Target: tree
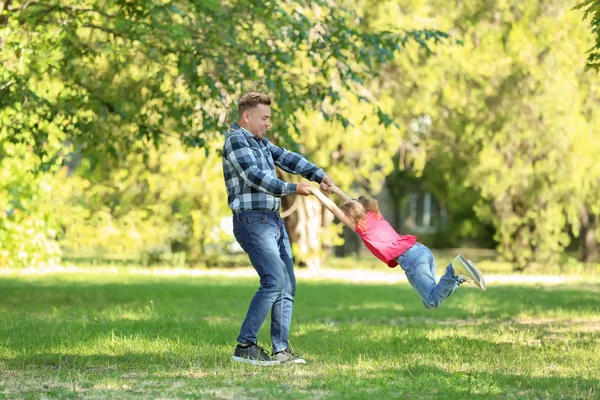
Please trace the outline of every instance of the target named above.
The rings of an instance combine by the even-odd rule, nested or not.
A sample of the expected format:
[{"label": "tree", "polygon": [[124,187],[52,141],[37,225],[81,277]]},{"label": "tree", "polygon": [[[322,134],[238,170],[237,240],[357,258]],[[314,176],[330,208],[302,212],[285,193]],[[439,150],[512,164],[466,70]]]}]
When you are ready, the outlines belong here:
[{"label": "tree", "polygon": [[[119,159],[133,152],[148,155],[148,149],[157,146],[174,132],[184,144],[214,151],[206,139],[226,128],[232,106],[241,93],[253,89],[266,91],[276,99],[274,124],[282,140],[293,145],[290,133],[297,130],[296,110],[319,110],[324,117],[348,126],[348,118],[334,108],[343,96],[370,102],[362,87],[364,81],[378,74],[382,63],[390,60],[412,39],[427,49],[426,40],[439,40],[446,36],[439,31],[364,30],[355,14],[326,0],[306,1],[247,0],[184,2],[163,2],[151,0],[103,2],[96,0],[43,0],[35,2],[8,0],[0,3],[0,120],[4,121],[0,135],[0,142],[18,145],[20,153],[1,152],[3,169],[9,158],[33,157],[36,161],[25,165],[28,173],[39,176],[60,165],[71,150],[90,162],[90,180],[105,178],[111,168],[119,168]],[[15,193],[22,193],[19,181],[4,185],[8,196],[0,205],[7,210],[2,222],[15,222],[13,208],[25,215],[33,215],[34,211],[15,199]],[[391,120],[372,102],[379,123],[390,124]],[[37,192],[41,181],[35,179],[28,191]]]},{"label": "tree", "polygon": [[[597,171],[594,165],[590,165],[592,176],[586,175],[586,179],[589,183],[584,186],[589,188],[588,194],[579,209],[580,223],[574,225],[580,227],[579,235],[582,254],[582,259],[587,262],[593,262],[599,259],[598,241],[600,237],[600,206],[598,196],[596,195],[600,180],[600,177],[592,172]],[[574,9],[583,9],[584,13],[583,18],[585,20],[591,18],[590,24],[592,28],[592,32],[595,36],[595,43],[593,47],[588,50],[587,68],[590,69],[600,70],[600,0],[587,0],[577,5]]]},{"label": "tree", "polygon": [[[580,227],[579,209],[598,202],[598,166],[592,161],[599,148],[593,132],[600,123],[598,111],[599,90],[572,57],[573,50],[582,51],[589,47],[590,36],[577,21],[577,14],[566,12],[570,6],[565,2],[554,3],[550,6],[539,2],[511,2],[499,4],[464,0],[458,3],[395,2],[406,14],[414,13],[436,19],[436,25],[463,40],[463,46],[443,46],[436,48],[434,56],[424,59],[408,47],[408,57],[397,58],[396,66],[387,73],[403,78],[386,81],[398,105],[394,116],[406,123],[427,116],[433,122],[430,130],[415,133],[413,157],[422,160],[423,154],[441,170],[451,190],[462,190],[466,185],[480,196],[474,209],[480,220],[494,225],[501,255],[519,270],[538,262],[555,262],[569,243],[568,226]],[[377,14],[377,8],[369,9],[374,18],[394,19],[393,6],[380,3],[386,14]]]},{"label": "tree", "polygon": [[[337,103],[342,93],[366,100],[360,90],[360,83],[377,72],[380,63],[391,59],[409,39],[416,39],[425,46],[421,32],[362,32],[351,13],[324,1],[296,1],[285,3],[274,1],[234,1],[221,4],[215,0],[191,3],[165,3],[148,0],[133,3],[126,1],[107,3],[90,0],[85,2],[65,1],[7,2],[3,17],[7,32],[2,43],[3,65],[2,106],[8,106],[29,99],[29,104],[46,104],[50,113],[79,117],[67,133],[69,138],[98,150],[114,151],[114,143],[144,139],[157,144],[166,132],[177,131],[187,144],[203,146],[203,134],[225,129],[230,109],[239,94],[255,87],[266,90],[277,99],[278,116],[275,127],[285,136],[294,129],[294,112],[305,109],[320,109],[323,102]],[[434,31],[426,34],[437,40],[444,35]],[[344,121],[344,116],[335,112],[329,117]],[[390,123],[381,114],[380,123]],[[46,93],[53,84],[54,91]]]},{"label": "tree", "polygon": [[587,68],[591,68],[597,71],[600,70],[600,0],[587,0],[578,4],[574,9],[583,9],[584,13],[583,19],[585,20],[589,17],[591,17],[590,23],[592,28],[592,32],[595,36],[595,45],[588,50]]}]

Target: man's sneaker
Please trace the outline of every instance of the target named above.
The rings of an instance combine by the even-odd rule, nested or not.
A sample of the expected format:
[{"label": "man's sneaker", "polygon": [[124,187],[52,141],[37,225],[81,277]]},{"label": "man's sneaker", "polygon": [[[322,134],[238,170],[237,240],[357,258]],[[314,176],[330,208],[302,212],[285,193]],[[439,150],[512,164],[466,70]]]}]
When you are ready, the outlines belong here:
[{"label": "man's sneaker", "polygon": [[289,350],[290,349],[286,349],[275,354],[274,357],[275,361],[276,360],[283,364],[284,363],[303,364],[307,363],[306,362],[303,358]]},{"label": "man's sneaker", "polygon": [[452,262],[452,266],[454,270],[456,277],[460,280],[473,284],[478,287],[483,291],[487,290],[484,278],[480,272],[470,260],[467,260],[464,256],[460,255],[456,256]]},{"label": "man's sneaker", "polygon": [[234,354],[232,358],[235,361],[247,363],[255,365],[270,366],[274,365],[278,365],[282,362],[272,359],[267,353],[264,349],[256,344],[253,343],[247,346],[242,346],[238,344],[235,349]]}]

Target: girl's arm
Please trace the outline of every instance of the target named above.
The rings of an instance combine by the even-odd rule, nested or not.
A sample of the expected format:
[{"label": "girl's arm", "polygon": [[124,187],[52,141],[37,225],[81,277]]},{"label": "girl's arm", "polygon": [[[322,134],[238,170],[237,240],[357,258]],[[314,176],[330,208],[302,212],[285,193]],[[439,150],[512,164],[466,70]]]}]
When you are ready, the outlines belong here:
[{"label": "girl's arm", "polygon": [[354,221],[350,218],[330,199],[326,196],[317,188],[313,186],[309,189],[312,194],[330,211],[342,222],[349,228],[356,232],[356,225]]},{"label": "girl's arm", "polygon": [[334,185],[332,185],[331,188],[335,194],[336,194],[342,198],[344,202],[351,200],[351,197],[349,196],[341,190],[338,186]]}]

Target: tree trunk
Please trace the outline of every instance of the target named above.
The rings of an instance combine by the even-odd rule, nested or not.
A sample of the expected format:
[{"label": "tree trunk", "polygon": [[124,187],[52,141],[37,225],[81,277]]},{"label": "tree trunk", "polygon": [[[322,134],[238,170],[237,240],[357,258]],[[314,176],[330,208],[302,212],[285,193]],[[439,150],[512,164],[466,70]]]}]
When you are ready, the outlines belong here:
[{"label": "tree trunk", "polygon": [[[321,203],[313,196],[287,195],[282,197],[282,217],[291,242],[294,259],[297,266],[307,267],[312,270],[319,269],[332,251],[332,240],[325,234],[334,220],[333,214],[323,207]],[[278,168],[276,176],[287,182],[298,181],[292,175]]]},{"label": "tree trunk", "polygon": [[[292,244],[294,257],[298,266],[305,266],[312,270],[320,269],[323,255],[323,248],[322,239],[323,225],[326,220],[323,212],[321,203],[313,196],[302,196],[297,195],[281,197],[285,216],[284,223]],[[287,210],[292,211],[287,215]]]},{"label": "tree trunk", "polygon": [[579,212],[580,210],[581,231],[579,236],[582,250],[582,260],[585,262],[594,262],[598,260],[598,242],[596,237],[596,233],[598,222],[598,217],[592,213],[585,207],[581,206]]}]

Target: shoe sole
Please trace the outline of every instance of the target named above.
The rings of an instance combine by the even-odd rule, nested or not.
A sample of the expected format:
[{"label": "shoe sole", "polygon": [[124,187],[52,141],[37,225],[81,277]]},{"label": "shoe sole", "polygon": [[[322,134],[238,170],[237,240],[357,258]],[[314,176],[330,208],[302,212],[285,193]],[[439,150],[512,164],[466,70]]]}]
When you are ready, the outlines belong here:
[{"label": "shoe sole", "polygon": [[485,281],[483,277],[477,268],[468,260],[462,255],[459,255],[459,258],[471,276],[472,279],[476,282],[478,287],[483,291],[486,291],[486,285]]},{"label": "shoe sole", "polygon": [[284,362],[280,362],[283,364],[306,364],[306,361],[303,359],[297,359],[288,361]]},{"label": "shoe sole", "polygon": [[237,362],[240,362],[254,365],[265,366],[272,366],[279,365],[282,363],[279,361],[265,361],[255,360],[247,358],[235,356],[234,355],[231,359]]}]

